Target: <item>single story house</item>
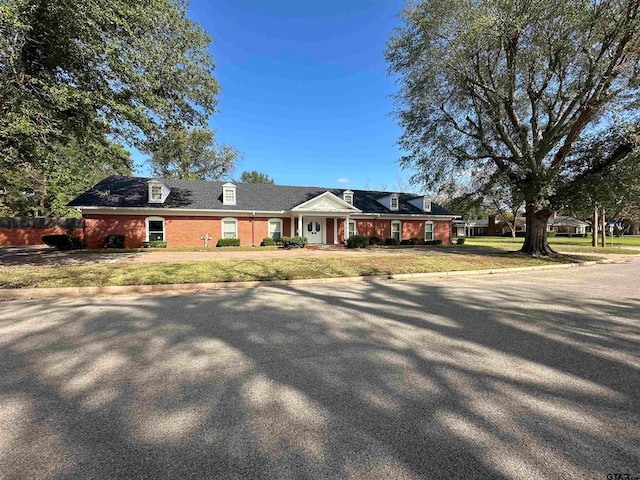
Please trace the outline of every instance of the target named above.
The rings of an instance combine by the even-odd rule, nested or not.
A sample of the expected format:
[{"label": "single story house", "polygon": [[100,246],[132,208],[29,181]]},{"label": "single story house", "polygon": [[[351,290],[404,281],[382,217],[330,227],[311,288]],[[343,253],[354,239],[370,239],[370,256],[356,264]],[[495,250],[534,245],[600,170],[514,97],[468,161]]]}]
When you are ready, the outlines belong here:
[{"label": "single story house", "polygon": [[[453,222],[454,231],[457,237],[466,236],[480,236],[511,235],[511,230],[503,220],[496,220],[495,215],[489,215],[488,219],[464,220],[457,220]],[[553,215],[548,219],[547,226],[547,231],[554,231],[559,234],[570,235],[584,235],[591,232],[591,224],[569,216]],[[526,218],[520,216],[516,218],[516,234],[523,234],[526,230]]]},{"label": "single story house", "polygon": [[213,245],[220,238],[239,238],[242,246],[258,246],[265,237],[305,236],[310,244],[340,244],[352,235],[377,236],[383,238],[439,240],[446,244],[451,242],[451,223],[454,218],[459,218],[424,196],[406,193],[242,183],[109,176],[68,204],[81,212],[83,219],[83,237],[88,248],[103,247],[105,235],[124,234],[126,248],[140,247],[146,241],[163,240],[173,247],[203,246],[205,237],[210,237]]}]

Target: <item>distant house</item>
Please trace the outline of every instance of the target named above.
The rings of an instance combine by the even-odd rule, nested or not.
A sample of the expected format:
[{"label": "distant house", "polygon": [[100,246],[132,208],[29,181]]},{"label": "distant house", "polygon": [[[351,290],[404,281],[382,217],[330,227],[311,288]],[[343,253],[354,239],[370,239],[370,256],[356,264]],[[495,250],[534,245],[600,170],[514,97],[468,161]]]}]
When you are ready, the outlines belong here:
[{"label": "distant house", "polygon": [[459,217],[449,212],[426,196],[407,193],[289,186],[249,183],[233,183],[113,176],[102,181],[68,204],[82,213],[84,240],[88,248],[100,248],[107,234],[124,234],[127,248],[140,247],[144,241],[165,240],[169,246],[182,247],[203,246],[203,237],[208,235],[214,242],[220,238],[239,238],[243,246],[259,245],[265,237],[305,236],[310,244],[339,244],[355,234],[385,238],[438,240],[450,244],[452,220]]},{"label": "distant house", "polygon": [[[511,230],[505,221],[496,220],[495,216],[491,215],[488,219],[470,220],[464,221],[456,219],[453,223],[454,232],[456,236],[462,236],[511,235]],[[547,225],[547,231],[554,231],[558,234],[563,235],[584,235],[591,232],[591,225],[574,217],[554,215],[549,218]],[[516,235],[526,232],[526,217],[516,217]]]}]

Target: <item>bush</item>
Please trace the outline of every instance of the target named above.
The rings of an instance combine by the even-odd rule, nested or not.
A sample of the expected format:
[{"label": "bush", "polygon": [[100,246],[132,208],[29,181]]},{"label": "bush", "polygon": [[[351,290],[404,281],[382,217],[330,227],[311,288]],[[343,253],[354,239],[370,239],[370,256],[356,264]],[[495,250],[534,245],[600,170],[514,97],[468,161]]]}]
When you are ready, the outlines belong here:
[{"label": "bush", "polygon": [[414,244],[412,239],[402,239],[399,244],[402,245],[416,245]]},{"label": "bush", "polygon": [[111,234],[106,236],[105,235],[104,248],[117,249],[125,249],[125,235],[119,234]]},{"label": "bush", "polygon": [[552,231],[547,232],[547,237],[553,237],[557,236],[557,232],[554,230],[550,230]]},{"label": "bush", "polygon": [[433,240],[425,241],[424,244],[427,245],[440,245],[442,244],[442,240],[438,239],[437,240]]},{"label": "bush", "polygon": [[85,247],[81,239],[72,235],[66,234],[60,234],[58,235],[44,235],[41,239],[45,244],[51,247],[55,248],[59,250],[66,250],[81,249]]},{"label": "bush", "polygon": [[282,237],[282,243],[285,248],[302,248],[306,245],[308,241],[306,237],[295,236],[293,237]]},{"label": "bush", "polygon": [[156,240],[155,241],[145,242],[143,242],[142,247],[145,248],[167,248],[167,241]]},{"label": "bush", "polygon": [[386,238],[384,242],[385,245],[399,245],[400,243],[400,241],[398,239],[394,238]]},{"label": "bush", "polygon": [[275,242],[273,238],[269,237],[264,237],[261,243],[261,246],[271,246],[275,245]]},{"label": "bush", "polygon": [[347,244],[348,248],[366,248],[369,244],[369,237],[362,235],[356,235],[349,237],[347,240]]},{"label": "bush", "polygon": [[220,239],[219,239],[216,246],[219,247],[240,246],[240,239],[236,238],[222,238]]},{"label": "bush", "polygon": [[466,239],[464,237],[460,237],[456,239],[456,244],[459,245],[463,245],[465,243]]},{"label": "bush", "polygon": [[370,245],[384,245],[384,239],[381,238],[377,236],[370,236],[369,238],[368,236],[369,244]]}]

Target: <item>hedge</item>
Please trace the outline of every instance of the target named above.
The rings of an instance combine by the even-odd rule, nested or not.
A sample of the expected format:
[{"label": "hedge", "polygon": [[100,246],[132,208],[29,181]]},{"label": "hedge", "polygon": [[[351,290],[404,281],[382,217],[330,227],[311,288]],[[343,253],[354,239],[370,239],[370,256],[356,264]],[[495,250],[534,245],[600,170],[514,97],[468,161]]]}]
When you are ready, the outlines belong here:
[{"label": "hedge", "polygon": [[240,239],[236,238],[223,238],[219,239],[216,246],[218,247],[239,246],[240,246]]},{"label": "hedge", "polygon": [[293,237],[282,237],[282,243],[285,248],[302,248],[306,245],[308,241],[306,237],[295,236]]},{"label": "hedge", "polygon": [[111,234],[104,237],[104,248],[117,249],[125,249],[125,235],[119,234]]},{"label": "hedge", "polygon": [[81,249],[85,247],[81,239],[68,234],[60,234],[58,235],[46,235],[40,238],[45,244],[51,247],[55,248],[59,250],[66,250]]},{"label": "hedge", "polygon": [[145,248],[166,248],[167,246],[167,241],[156,240],[155,241],[145,242],[143,242],[142,247]]},{"label": "hedge", "polygon": [[366,248],[369,244],[369,237],[362,235],[355,235],[348,238],[346,242],[348,248]]}]

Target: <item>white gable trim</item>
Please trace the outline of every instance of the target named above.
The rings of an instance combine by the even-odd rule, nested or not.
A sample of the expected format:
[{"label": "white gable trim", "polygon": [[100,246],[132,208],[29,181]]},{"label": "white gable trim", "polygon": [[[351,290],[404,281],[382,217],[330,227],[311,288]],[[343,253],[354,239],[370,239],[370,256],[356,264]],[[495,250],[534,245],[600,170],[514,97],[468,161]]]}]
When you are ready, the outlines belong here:
[{"label": "white gable trim", "polygon": [[292,212],[318,212],[341,213],[360,213],[361,211],[330,192],[327,191],[291,209]]}]

